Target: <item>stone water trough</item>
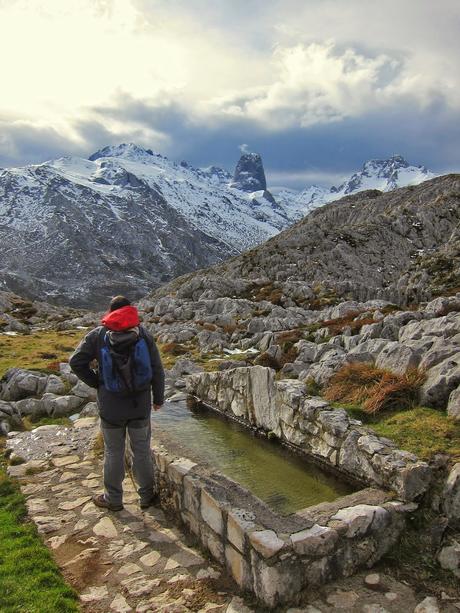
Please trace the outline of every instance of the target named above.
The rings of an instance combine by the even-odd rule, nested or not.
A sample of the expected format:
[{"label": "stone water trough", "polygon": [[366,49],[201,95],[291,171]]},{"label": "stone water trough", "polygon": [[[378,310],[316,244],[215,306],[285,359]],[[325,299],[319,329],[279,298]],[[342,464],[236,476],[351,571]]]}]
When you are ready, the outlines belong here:
[{"label": "stone water trough", "polygon": [[201,403],[260,432],[271,436],[349,480],[360,483],[362,488],[354,494],[298,511],[286,517],[277,515],[256,497],[233,481],[189,460],[176,459],[160,448],[153,451],[163,491],[168,493],[166,502],[213,557],[225,566],[241,589],[253,593],[267,607],[296,602],[304,590],[341,576],[349,576],[362,566],[371,567],[396,543],[405,525],[405,515],[417,509],[417,502],[427,490],[432,478],[431,468],[412,454],[398,449],[392,441],[377,436],[349,417],[345,410],[332,408],[320,398],[308,396],[304,384],[294,380],[276,380],[270,368],[257,366],[210,373],[201,373],[187,377],[188,400],[199,407]]}]

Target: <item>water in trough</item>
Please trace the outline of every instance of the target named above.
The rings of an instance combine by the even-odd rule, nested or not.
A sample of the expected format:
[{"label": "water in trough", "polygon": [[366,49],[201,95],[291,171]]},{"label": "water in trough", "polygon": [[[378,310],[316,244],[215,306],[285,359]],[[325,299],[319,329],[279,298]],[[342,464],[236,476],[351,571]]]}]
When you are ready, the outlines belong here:
[{"label": "water in trough", "polygon": [[285,515],[321,502],[330,501],[355,491],[351,485],[283,447],[279,443],[255,436],[250,430],[239,424],[222,417],[215,412],[204,408],[192,411],[188,409],[185,403],[167,403],[162,410],[153,414],[153,434],[163,434],[179,444],[184,454],[199,460],[237,482],[257,496],[276,512]]}]

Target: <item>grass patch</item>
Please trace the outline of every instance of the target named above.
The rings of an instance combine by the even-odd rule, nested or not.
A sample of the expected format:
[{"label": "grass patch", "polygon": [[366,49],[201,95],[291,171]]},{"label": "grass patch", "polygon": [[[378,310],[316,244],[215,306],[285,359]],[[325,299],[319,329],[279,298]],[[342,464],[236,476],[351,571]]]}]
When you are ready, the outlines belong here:
[{"label": "grass patch", "polygon": [[28,335],[6,336],[0,336],[0,377],[2,377],[9,368],[16,367],[41,371],[47,373],[56,372],[59,362],[66,362],[78,343],[85,334],[86,330],[72,330],[70,331],[41,331]]},{"label": "grass patch", "polygon": [[42,542],[33,524],[26,521],[26,510],[24,498],[16,485],[7,476],[4,470],[4,466],[0,464],[0,612],[5,613],[71,613],[80,611],[76,593],[64,580],[48,549]]},{"label": "grass patch", "polygon": [[41,417],[35,421],[28,417],[24,417],[23,422],[25,429],[29,431],[41,426],[50,425],[57,425],[67,427],[71,427],[74,423],[67,417]]},{"label": "grass patch", "polygon": [[418,404],[419,390],[425,379],[425,374],[415,369],[410,370],[401,376],[367,363],[350,363],[344,365],[332,378],[328,385],[324,390],[324,398],[331,401],[340,401],[360,406],[365,412],[373,414],[383,410],[398,410],[412,408]]},{"label": "grass patch", "polygon": [[402,411],[388,411],[372,415],[365,412],[359,407],[350,404],[338,403],[331,403],[334,408],[345,408],[352,417],[360,420],[366,425],[370,426],[378,435],[393,440],[399,448],[413,453],[422,459],[428,460],[438,453],[444,453],[450,455],[453,461],[460,461],[460,423],[451,419],[443,412],[435,409],[424,407],[415,407],[411,409]]}]

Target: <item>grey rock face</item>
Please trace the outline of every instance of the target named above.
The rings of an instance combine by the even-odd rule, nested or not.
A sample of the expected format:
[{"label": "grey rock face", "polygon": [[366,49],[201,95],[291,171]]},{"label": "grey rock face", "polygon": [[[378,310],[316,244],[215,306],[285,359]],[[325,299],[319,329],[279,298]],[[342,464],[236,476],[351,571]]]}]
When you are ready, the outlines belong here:
[{"label": "grey rock face", "polygon": [[7,435],[10,430],[19,428],[22,425],[20,412],[17,408],[14,403],[8,403],[0,400],[0,435]]},{"label": "grey rock face", "polygon": [[449,397],[447,408],[447,414],[456,420],[460,420],[460,387],[459,387],[452,392]]},{"label": "grey rock face", "polygon": [[460,352],[454,356],[445,360],[427,372],[427,379],[421,389],[421,401],[423,405],[439,408],[444,408],[447,404],[451,393],[460,383]]},{"label": "grey rock face", "polygon": [[376,365],[381,368],[388,369],[398,374],[404,374],[409,369],[417,367],[420,361],[421,356],[419,352],[399,343],[395,341],[387,344],[379,354],[376,360]]},{"label": "grey rock face", "polygon": [[[4,247],[0,261],[0,276],[11,290],[30,297],[46,297],[56,302],[95,308],[104,306],[111,295],[127,293],[136,297],[144,295],[151,287],[194,268],[199,268],[215,263],[237,251],[194,227],[169,204],[161,193],[146,185],[138,188],[130,200],[118,194],[105,195],[38,168],[36,182],[27,194],[22,194],[20,185],[6,171],[0,177],[0,239]],[[36,242],[44,241],[46,236],[46,247],[37,259],[35,249]],[[40,208],[33,217],[28,210],[31,196]],[[22,220],[11,227],[12,220]],[[17,271],[13,276],[11,270]]]},{"label": "grey rock face", "polygon": [[240,158],[237,164],[231,186],[249,192],[253,192],[261,190],[266,190],[267,185],[261,156],[256,153],[245,153]]},{"label": "grey rock face", "polygon": [[0,383],[0,399],[7,401],[14,401],[33,396],[39,395],[43,393],[47,384],[48,377],[32,371],[23,370],[18,368],[11,368],[6,373]]},{"label": "grey rock face", "polygon": [[[295,304],[307,308],[317,302],[333,299],[338,303],[351,297],[356,301],[383,299],[402,305],[412,302],[432,299],[434,291],[438,294],[457,286],[460,278],[460,261],[457,248],[460,244],[460,237],[457,229],[460,219],[459,198],[455,195],[460,192],[460,175],[447,175],[418,185],[386,193],[372,192],[361,192],[315,210],[295,225],[254,249],[213,268],[175,281],[158,292],[159,297],[176,290],[178,296],[185,286],[189,294],[192,283],[196,298],[201,297],[206,288],[238,279],[232,293],[223,290],[219,296],[246,297],[251,288],[256,289],[258,280],[262,279],[275,290],[281,305]],[[396,317],[386,332],[390,340],[404,340],[394,338],[395,329],[405,322]],[[306,293],[292,290],[292,283],[309,288]],[[353,302],[342,307],[344,314],[354,307]],[[315,288],[315,298],[310,297],[311,288]],[[433,335],[448,336],[440,331]],[[455,318],[455,312],[445,316]],[[401,317],[412,318],[416,317],[409,314]]]},{"label": "grey rock face", "polygon": [[443,505],[443,509],[449,519],[449,523],[454,527],[460,527],[460,463],[456,463],[451,470],[446,481],[442,497]]}]

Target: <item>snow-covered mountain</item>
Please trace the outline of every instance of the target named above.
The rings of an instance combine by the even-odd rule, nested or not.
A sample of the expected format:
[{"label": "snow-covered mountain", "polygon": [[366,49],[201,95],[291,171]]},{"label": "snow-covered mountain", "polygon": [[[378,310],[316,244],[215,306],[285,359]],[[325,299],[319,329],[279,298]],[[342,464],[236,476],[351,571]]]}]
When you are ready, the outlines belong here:
[{"label": "snow-covered mountain", "polygon": [[20,168],[0,169],[0,287],[32,298],[84,306],[99,306],[113,293],[127,292],[134,296],[141,296],[156,286],[183,273],[213,264],[261,243],[306,215],[312,209],[348,194],[372,187],[386,191],[401,185],[417,183],[434,175],[423,168],[411,166],[398,155],[388,160],[367,162],[362,169],[339,187],[330,189],[313,186],[302,191],[282,190],[275,197],[268,191],[261,156],[253,153],[243,153],[233,175],[218,167],[196,168],[184,161],[179,163],[131,143],[105,147],[87,158],[66,157]]},{"label": "snow-covered mountain", "polygon": [[218,167],[198,169],[184,162],[178,163],[131,143],[102,148],[88,158],[64,157],[36,165],[0,170],[0,289],[8,289],[26,296],[85,306],[103,303],[108,296],[121,291],[139,296],[161,283],[183,273],[215,263],[266,240],[291,222],[284,208],[278,206],[268,191],[261,190],[252,194],[229,186],[233,176]]},{"label": "snow-covered mountain", "polygon": [[299,193],[293,193],[289,190],[283,190],[276,194],[278,203],[289,210],[290,218],[300,219],[313,210],[328,203],[361,191],[373,189],[385,192],[398,188],[418,184],[436,176],[424,166],[411,166],[401,155],[395,155],[390,158],[381,160],[370,160],[364,163],[361,170],[351,176],[340,185],[329,188],[314,185],[306,188]]}]

